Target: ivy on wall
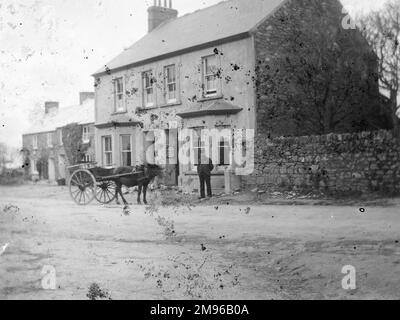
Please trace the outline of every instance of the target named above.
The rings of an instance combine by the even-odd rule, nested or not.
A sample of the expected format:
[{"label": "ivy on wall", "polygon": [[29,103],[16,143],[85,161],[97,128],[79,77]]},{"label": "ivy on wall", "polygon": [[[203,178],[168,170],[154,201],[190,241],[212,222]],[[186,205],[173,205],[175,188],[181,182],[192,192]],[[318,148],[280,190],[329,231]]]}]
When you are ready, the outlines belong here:
[{"label": "ivy on wall", "polygon": [[80,162],[83,156],[90,146],[90,143],[86,144],[82,143],[82,126],[75,124],[70,124],[62,128],[62,133],[64,149],[69,163],[72,165],[74,165]]},{"label": "ivy on wall", "polygon": [[[20,151],[23,158],[23,162],[22,169],[24,169],[24,174],[26,178],[30,177],[32,169],[38,173],[40,179],[49,179],[48,170],[48,160],[50,156],[50,151],[47,149],[40,149],[32,153],[29,149],[24,148]],[[31,168],[31,159],[36,159],[36,167]]]}]

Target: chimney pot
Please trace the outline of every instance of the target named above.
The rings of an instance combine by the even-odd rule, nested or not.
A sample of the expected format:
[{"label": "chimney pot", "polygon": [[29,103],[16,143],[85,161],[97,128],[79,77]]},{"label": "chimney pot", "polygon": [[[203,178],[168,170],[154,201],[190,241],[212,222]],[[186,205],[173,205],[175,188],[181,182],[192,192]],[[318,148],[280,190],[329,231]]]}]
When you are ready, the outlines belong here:
[{"label": "chimney pot", "polygon": [[79,95],[80,105],[81,105],[87,100],[96,98],[95,97],[94,92],[80,92]]},{"label": "chimney pot", "polygon": [[58,111],[59,106],[59,102],[52,101],[48,101],[46,102],[45,103],[45,114],[49,114],[49,113]]},{"label": "chimney pot", "polygon": [[163,23],[169,20],[174,19],[178,17],[178,11],[174,9],[172,9],[172,1],[170,0],[169,3],[169,9],[167,6],[167,0],[163,0],[165,5],[163,8],[161,5],[161,0],[158,1],[159,5],[160,6],[153,6],[149,7],[148,12],[148,32],[150,32],[156,28]]}]

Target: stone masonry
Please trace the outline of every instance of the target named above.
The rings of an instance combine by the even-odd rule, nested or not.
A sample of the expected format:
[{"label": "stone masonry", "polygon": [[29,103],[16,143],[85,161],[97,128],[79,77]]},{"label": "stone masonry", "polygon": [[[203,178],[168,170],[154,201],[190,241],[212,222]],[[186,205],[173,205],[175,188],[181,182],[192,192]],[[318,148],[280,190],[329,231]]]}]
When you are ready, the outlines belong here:
[{"label": "stone masonry", "polygon": [[242,178],[242,187],[247,188],[257,187],[267,191],[298,191],[302,192],[321,191],[330,194],[381,193],[387,195],[400,193],[400,143],[390,131],[380,131],[349,134],[334,134],[319,136],[289,137],[282,137],[270,139],[265,143],[264,136],[260,135],[255,139],[260,140],[264,143],[256,143],[256,158],[254,175]]}]

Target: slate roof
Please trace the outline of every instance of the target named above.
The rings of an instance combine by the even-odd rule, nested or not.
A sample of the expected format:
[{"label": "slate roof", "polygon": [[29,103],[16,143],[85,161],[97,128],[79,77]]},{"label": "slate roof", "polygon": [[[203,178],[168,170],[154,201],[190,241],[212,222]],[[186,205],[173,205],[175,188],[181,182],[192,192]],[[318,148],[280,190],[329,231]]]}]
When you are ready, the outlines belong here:
[{"label": "slate roof", "polygon": [[223,100],[217,100],[210,103],[201,105],[181,112],[177,114],[179,116],[183,118],[187,118],[198,117],[208,115],[221,115],[234,114],[238,113],[244,109]]},{"label": "slate roof", "polygon": [[166,22],[162,24],[135,43],[129,48],[108,63],[94,74],[95,75],[133,65],[139,65],[153,59],[161,58],[165,55],[175,53],[209,43],[217,42],[226,39],[240,35],[247,35],[261,22],[275,12],[275,11],[288,0],[229,0],[201,10],[196,11]]},{"label": "slate roof", "polygon": [[55,131],[57,129],[73,123],[82,124],[90,124],[95,122],[95,108],[94,99],[86,99],[82,105],[77,105],[66,107],[60,107],[57,113],[51,113],[38,120],[24,133],[25,135],[30,134],[49,132]]}]

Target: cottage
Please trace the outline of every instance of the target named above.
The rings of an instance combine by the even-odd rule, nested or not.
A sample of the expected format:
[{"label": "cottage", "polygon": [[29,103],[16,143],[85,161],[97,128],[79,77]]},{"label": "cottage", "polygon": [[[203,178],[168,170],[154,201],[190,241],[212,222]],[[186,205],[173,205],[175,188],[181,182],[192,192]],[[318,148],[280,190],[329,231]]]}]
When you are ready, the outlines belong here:
[{"label": "cottage", "polygon": [[[145,36],[108,63],[94,74],[96,91],[96,157],[103,166],[122,166],[139,164],[160,153],[165,160],[166,174],[164,183],[168,185],[179,185],[183,190],[192,191],[198,188],[196,173],[197,161],[205,151],[205,146],[198,133],[205,129],[230,130],[253,130],[254,135],[263,135],[265,142],[272,135],[298,135],[312,133],[317,130],[328,131],[350,131],[360,123],[359,130],[366,122],[359,108],[373,114],[372,109],[361,100],[356,103],[342,99],[338,88],[350,87],[360,91],[367,98],[379,96],[378,84],[374,76],[376,65],[373,54],[356,30],[342,30],[343,9],[339,1],[231,0],[179,17],[178,12],[172,8],[172,1],[162,3],[156,1],[148,10],[148,32]],[[350,83],[345,76],[336,72],[331,83],[325,84],[323,75],[309,75],[321,88],[305,89],[302,82],[291,74],[289,68],[276,68],[280,62],[290,63],[290,57],[279,48],[287,44],[303,48],[315,43],[324,47],[324,42],[310,41],[297,45],[296,40],[316,35],[316,40],[328,38],[328,34],[339,38],[342,34],[348,40],[344,43],[326,44],[327,50],[337,54],[338,62],[348,61],[341,68],[350,74],[363,74]],[[227,178],[228,169],[232,169],[233,147],[238,142],[221,136],[217,143],[217,155],[213,155],[215,166],[213,180],[214,188],[223,189],[228,182],[231,189],[239,186],[246,177]],[[193,134],[187,138],[189,156],[193,161],[186,163],[178,156],[183,146],[178,136],[181,129],[192,129]],[[299,101],[303,102],[320,99],[306,96],[315,91],[328,98],[314,103],[326,109],[315,113],[310,106],[293,108]],[[155,147],[155,131],[165,130],[166,148]],[[305,26],[315,18],[326,18],[327,25],[307,31]],[[315,121],[318,125],[314,128],[307,122],[320,113],[322,118]],[[338,116],[331,110],[336,100],[341,112]],[[330,61],[332,57],[316,57],[307,55],[317,61]],[[297,67],[305,62],[293,59]],[[240,145],[246,150],[250,147],[243,141]],[[355,97],[355,93],[348,91],[345,96]],[[295,24],[293,33],[289,28],[290,22]],[[290,38],[297,30],[299,34],[294,40]],[[302,110],[310,110],[309,114],[301,114]],[[353,59],[359,61],[358,65],[352,64]],[[296,70],[296,76],[304,73]],[[354,51],[350,57],[349,48]],[[276,120],[272,115],[280,115]],[[255,145],[255,155],[259,156]]]},{"label": "cottage", "polygon": [[35,179],[43,179],[53,182],[60,179],[64,179],[68,176],[67,166],[76,164],[78,162],[90,162],[95,161],[94,140],[94,92],[80,92],[80,105],[59,108],[59,102],[46,102],[44,113],[23,136],[24,167],[27,175]]}]

